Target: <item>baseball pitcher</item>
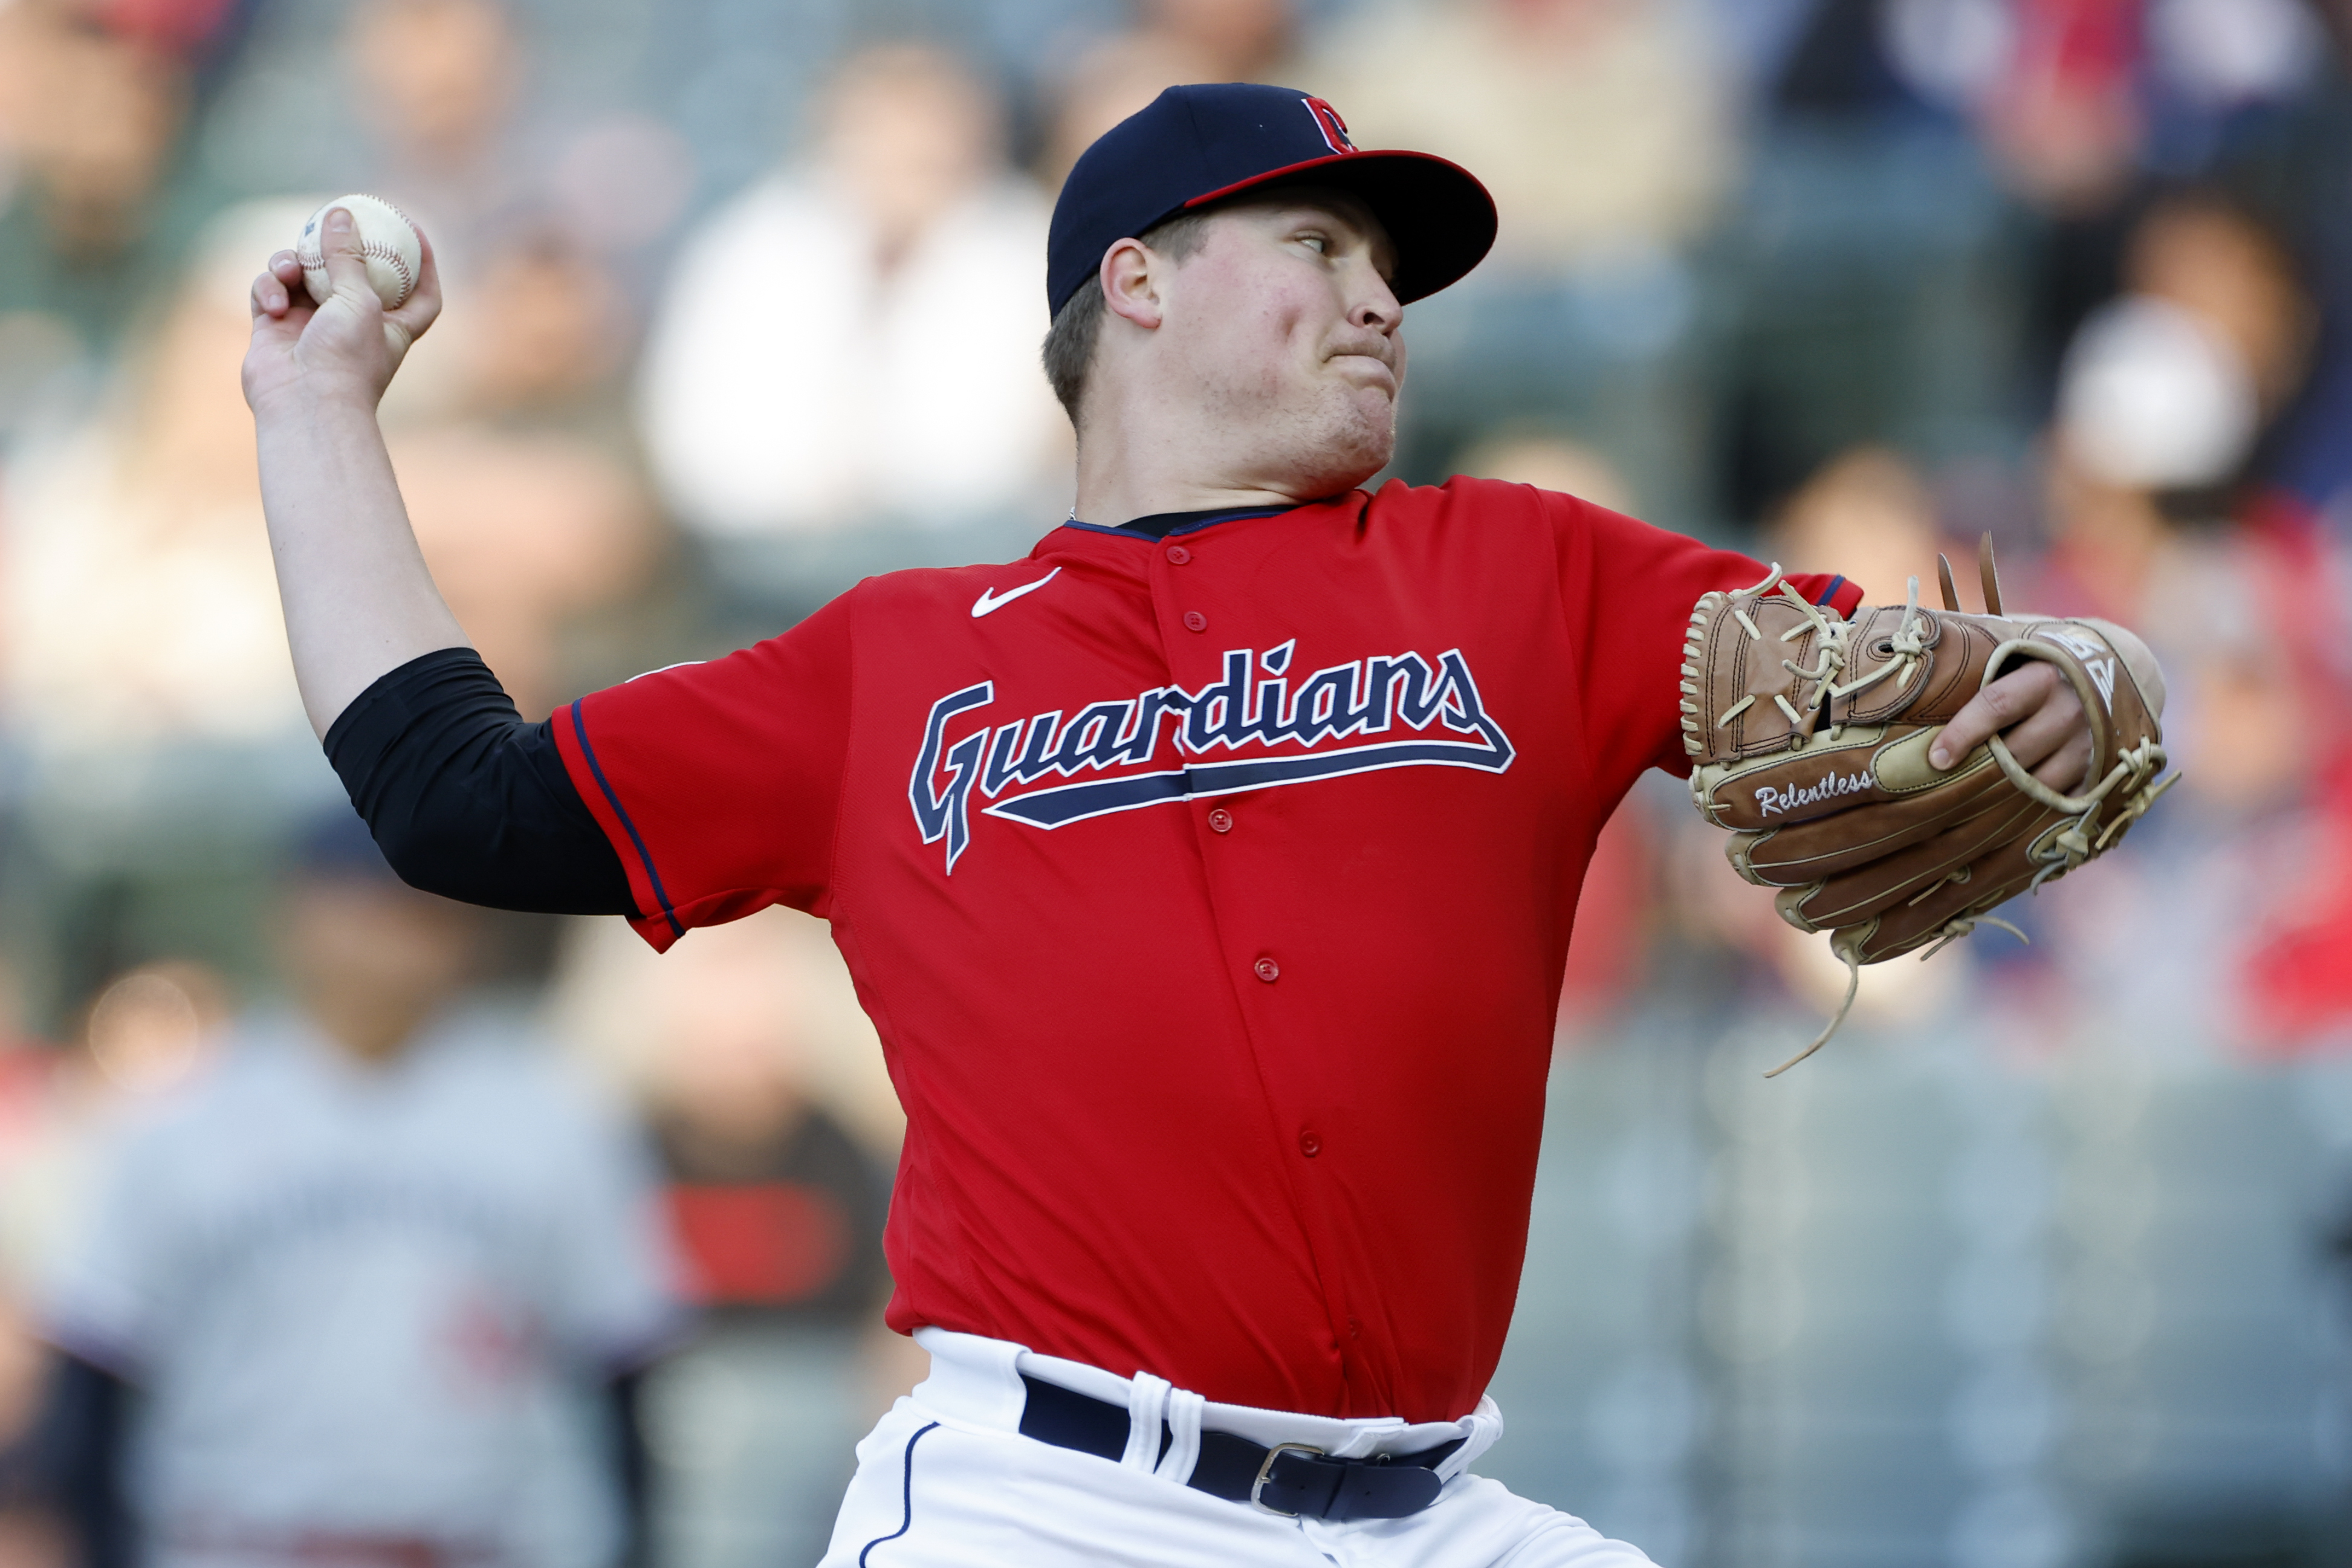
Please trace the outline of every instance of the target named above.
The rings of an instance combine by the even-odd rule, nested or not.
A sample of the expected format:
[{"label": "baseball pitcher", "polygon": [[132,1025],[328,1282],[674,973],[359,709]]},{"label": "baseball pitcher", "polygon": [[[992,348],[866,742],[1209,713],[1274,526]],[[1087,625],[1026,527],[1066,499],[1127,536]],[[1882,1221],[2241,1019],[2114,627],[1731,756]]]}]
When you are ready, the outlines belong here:
[{"label": "baseball pitcher", "polygon": [[[247,377],[291,641],[307,707],[357,805],[404,876],[449,896],[511,907],[623,915],[656,948],[779,900],[827,919],[880,1034],[909,1124],[887,1229],[892,1324],[930,1350],[933,1374],[866,1439],[824,1567],[1640,1564],[1641,1552],[1473,1473],[1503,1423],[1487,1395],[1521,1267],[1559,978],[1594,835],[1643,769],[1692,774],[1753,875],[1829,890],[1794,913],[1843,934],[1906,912],[1884,942],[1843,939],[1857,963],[1969,927],[1979,891],[2079,864],[2144,802],[2141,773],[2087,778],[2153,738],[2155,668],[2128,633],[1921,608],[1867,611],[1843,579],[1780,573],[1560,494],[1491,481],[1357,489],[1390,459],[1406,360],[1404,308],[1467,274],[1494,239],[1496,209],[1475,177],[1428,154],[1358,150],[1329,103],[1288,89],[1235,84],[1171,89],[1088,150],[1061,192],[1048,242],[1046,371],[1079,432],[1075,510],[1019,562],[872,578],[782,635],[716,661],[656,672],[525,722],[442,604],[414,545],[373,417],[376,399],[440,300],[429,253],[415,296],[385,311],[338,219],[327,234],[328,297],[313,301],[289,253],[256,280]],[[1770,832],[1852,816],[1839,856],[1770,853]],[[1859,891],[1838,881],[1859,863],[1916,853]],[[1762,789],[1789,804],[1756,823],[1730,812]]]}]

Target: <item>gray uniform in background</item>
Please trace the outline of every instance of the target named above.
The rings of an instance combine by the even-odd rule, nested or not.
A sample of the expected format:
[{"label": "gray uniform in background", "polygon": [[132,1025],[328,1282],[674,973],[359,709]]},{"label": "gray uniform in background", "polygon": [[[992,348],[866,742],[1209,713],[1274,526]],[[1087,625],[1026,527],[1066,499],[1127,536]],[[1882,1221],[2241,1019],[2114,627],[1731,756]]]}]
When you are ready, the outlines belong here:
[{"label": "gray uniform in background", "polygon": [[648,1170],[634,1139],[518,1026],[484,1012],[446,1020],[387,1064],[356,1063],[289,1015],[251,1023],[210,1075],[124,1129],[107,1154],[93,1208],[48,1291],[47,1333],[79,1357],[117,1372],[145,1395],[131,1426],[129,1500],[155,1568],[316,1563],[580,1567],[612,1561],[621,1536],[598,1390],[661,1346],[677,1327]]}]

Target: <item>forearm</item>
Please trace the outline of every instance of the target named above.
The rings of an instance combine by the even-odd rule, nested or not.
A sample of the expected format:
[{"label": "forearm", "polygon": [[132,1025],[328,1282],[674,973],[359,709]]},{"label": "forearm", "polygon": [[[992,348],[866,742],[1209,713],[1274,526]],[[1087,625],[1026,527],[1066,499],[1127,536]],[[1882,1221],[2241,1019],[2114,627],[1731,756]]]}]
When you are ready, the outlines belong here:
[{"label": "forearm", "polygon": [[435,585],[411,528],[373,409],[352,400],[291,398],[256,406],[256,418],[262,494],[291,652],[304,706],[315,731],[322,736],[352,700],[387,672],[429,651],[470,644]]}]

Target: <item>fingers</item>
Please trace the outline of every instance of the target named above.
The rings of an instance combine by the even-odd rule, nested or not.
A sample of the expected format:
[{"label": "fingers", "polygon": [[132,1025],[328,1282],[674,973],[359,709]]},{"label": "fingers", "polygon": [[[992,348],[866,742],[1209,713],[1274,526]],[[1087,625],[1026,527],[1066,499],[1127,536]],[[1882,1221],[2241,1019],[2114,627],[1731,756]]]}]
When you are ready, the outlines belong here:
[{"label": "fingers", "polygon": [[395,352],[404,351],[407,344],[422,334],[436,321],[442,305],[441,287],[434,248],[428,237],[419,227],[420,260],[417,280],[408,299],[396,310],[387,313],[387,333],[397,328],[402,336]]},{"label": "fingers", "polygon": [[2071,792],[2087,774],[2092,747],[2090,729],[2080,698],[2052,664],[2036,663],[1997,679],[1957,714],[1930,749],[1930,763],[1947,769],[1993,733],[2001,732],[2013,758],[2042,783],[2063,793]]},{"label": "fingers", "polygon": [[1930,747],[1929,763],[1937,769],[1948,769],[1991,736],[2026,719],[2050,699],[2053,689],[2063,686],[2054,668],[2043,662],[2036,662],[1993,681],[1960,710]]},{"label": "fingers", "polygon": [[292,289],[301,273],[300,265],[291,251],[281,250],[271,257],[264,272],[256,278],[251,292],[252,313],[257,317],[282,318],[294,303]]},{"label": "fingers", "polygon": [[[2030,770],[2053,757],[2077,737],[2087,737],[2088,730],[2079,698],[2070,684],[2059,678],[2044,682],[2049,690],[2039,705],[2006,731],[2004,738],[2017,762]],[[2041,667],[2055,677],[2054,667],[2045,665]]]},{"label": "fingers", "polygon": [[339,206],[331,210],[322,225],[320,249],[333,293],[373,313],[383,308],[369,278],[355,222],[348,210]]},{"label": "fingers", "polygon": [[2062,794],[2069,794],[2087,781],[2092,748],[2091,737],[2086,727],[2032,771],[2032,776]]}]

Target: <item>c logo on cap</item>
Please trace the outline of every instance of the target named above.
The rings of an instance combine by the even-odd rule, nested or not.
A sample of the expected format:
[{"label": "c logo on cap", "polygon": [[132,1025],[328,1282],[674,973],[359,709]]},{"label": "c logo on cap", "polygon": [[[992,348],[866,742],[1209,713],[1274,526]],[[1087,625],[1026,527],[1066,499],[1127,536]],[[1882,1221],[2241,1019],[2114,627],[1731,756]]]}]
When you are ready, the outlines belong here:
[{"label": "c logo on cap", "polygon": [[1324,140],[1334,153],[1357,152],[1342,118],[1324,98],[1310,97],[1301,100],[1312,115]]}]

